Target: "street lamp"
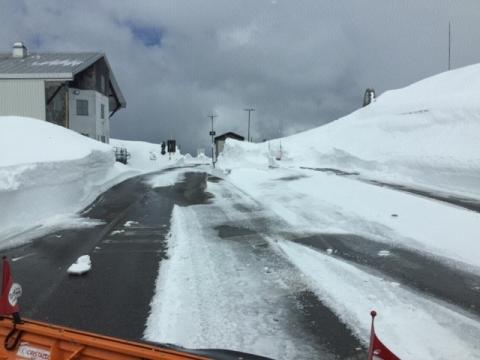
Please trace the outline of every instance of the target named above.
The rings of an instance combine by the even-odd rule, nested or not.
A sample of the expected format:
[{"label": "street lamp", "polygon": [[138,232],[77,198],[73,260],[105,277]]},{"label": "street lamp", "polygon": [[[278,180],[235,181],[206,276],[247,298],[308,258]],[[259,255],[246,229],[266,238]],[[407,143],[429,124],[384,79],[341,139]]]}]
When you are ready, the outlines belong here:
[{"label": "street lamp", "polygon": [[248,111],[248,128],[247,141],[251,142],[250,133],[250,126],[251,112],[256,110],[253,108],[247,108],[249,109],[244,109],[244,111]]}]

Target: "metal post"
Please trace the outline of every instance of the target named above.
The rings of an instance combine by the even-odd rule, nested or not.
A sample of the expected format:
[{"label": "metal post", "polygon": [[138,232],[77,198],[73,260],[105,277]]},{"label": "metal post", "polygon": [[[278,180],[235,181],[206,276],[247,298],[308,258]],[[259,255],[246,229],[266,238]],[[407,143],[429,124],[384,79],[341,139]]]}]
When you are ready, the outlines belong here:
[{"label": "metal post", "polygon": [[448,42],[448,70],[451,70],[451,23],[449,20],[449,25]]},{"label": "metal post", "polygon": [[207,116],[211,119],[211,130],[210,134],[212,138],[212,164],[214,168],[215,166],[215,160],[214,143],[214,138],[215,134],[213,124],[214,118],[218,116],[216,115],[212,114]]},{"label": "metal post", "polygon": [[244,111],[248,111],[248,124],[247,141],[251,142],[249,141],[251,141],[250,134],[250,123],[251,115],[250,115],[252,111],[256,111],[255,110],[254,108],[247,108],[249,109],[244,109]]}]

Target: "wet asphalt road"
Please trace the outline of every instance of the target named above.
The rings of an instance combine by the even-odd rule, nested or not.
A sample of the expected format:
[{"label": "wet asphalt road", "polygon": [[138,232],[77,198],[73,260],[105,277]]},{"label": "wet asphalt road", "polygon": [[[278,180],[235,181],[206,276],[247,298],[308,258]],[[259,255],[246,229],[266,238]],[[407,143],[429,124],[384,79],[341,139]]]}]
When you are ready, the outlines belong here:
[{"label": "wet asphalt road", "polygon": [[[133,178],[118,185],[101,195],[91,207],[84,212],[84,216],[105,221],[104,225],[86,229],[66,230],[49,234],[21,247],[8,250],[5,254],[13,260],[13,268],[16,281],[22,284],[24,290],[21,302],[23,316],[52,323],[124,338],[137,339],[141,338],[154,289],[153,285],[157,275],[158,265],[166,250],[165,235],[168,231],[170,215],[174,200],[170,197],[162,196],[163,189],[156,191],[145,185],[140,178]],[[91,271],[83,276],[69,276],[65,270],[82,254],[90,254],[93,266]],[[122,239],[109,234],[115,230],[128,231],[130,236]],[[126,220],[138,221],[142,227],[123,227]]]},{"label": "wet asphalt road", "polygon": [[[3,251],[12,261],[15,280],[24,287],[21,302],[22,316],[37,320],[137,341],[142,338],[153,295],[160,261],[166,257],[167,244],[166,239],[169,229],[171,212],[175,203],[183,206],[204,202],[209,198],[205,191],[206,175],[189,177],[189,181],[181,182],[171,186],[154,189],[144,182],[151,174],[130,179],[118,184],[97,198],[95,202],[81,214],[85,217],[102,220],[105,224],[91,228],[63,230],[46,235],[22,246]],[[83,276],[67,275],[66,270],[80,255],[89,254],[92,262],[92,270]],[[177,170],[171,169],[164,172]]]}]

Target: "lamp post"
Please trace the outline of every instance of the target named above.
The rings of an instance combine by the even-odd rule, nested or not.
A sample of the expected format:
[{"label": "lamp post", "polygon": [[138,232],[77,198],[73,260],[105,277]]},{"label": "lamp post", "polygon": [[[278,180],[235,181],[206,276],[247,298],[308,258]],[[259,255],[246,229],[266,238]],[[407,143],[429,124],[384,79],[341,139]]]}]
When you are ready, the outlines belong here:
[{"label": "lamp post", "polygon": [[243,110],[248,112],[248,124],[247,141],[251,142],[249,141],[251,141],[250,134],[250,128],[251,112],[256,110],[253,108],[247,108],[249,109],[245,109]]}]

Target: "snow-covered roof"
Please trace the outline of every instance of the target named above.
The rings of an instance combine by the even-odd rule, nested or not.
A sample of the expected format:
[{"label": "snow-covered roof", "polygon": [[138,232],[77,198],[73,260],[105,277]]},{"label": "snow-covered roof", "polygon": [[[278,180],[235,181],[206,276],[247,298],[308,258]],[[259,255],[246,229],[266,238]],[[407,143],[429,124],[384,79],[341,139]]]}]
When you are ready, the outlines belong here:
[{"label": "snow-covered roof", "polygon": [[81,52],[77,53],[37,53],[29,54],[24,57],[15,57],[10,53],[0,53],[0,79],[34,79],[57,80],[64,80],[66,81],[73,80],[74,76],[102,58],[105,60],[110,72],[111,85],[122,107],[126,107],[126,102],[111,69],[105,54],[96,52]]},{"label": "snow-covered roof", "polygon": [[215,137],[215,141],[221,140],[225,140],[227,138],[232,138],[234,139],[243,141],[245,138],[242,136],[233,132],[227,132],[225,133]]}]

